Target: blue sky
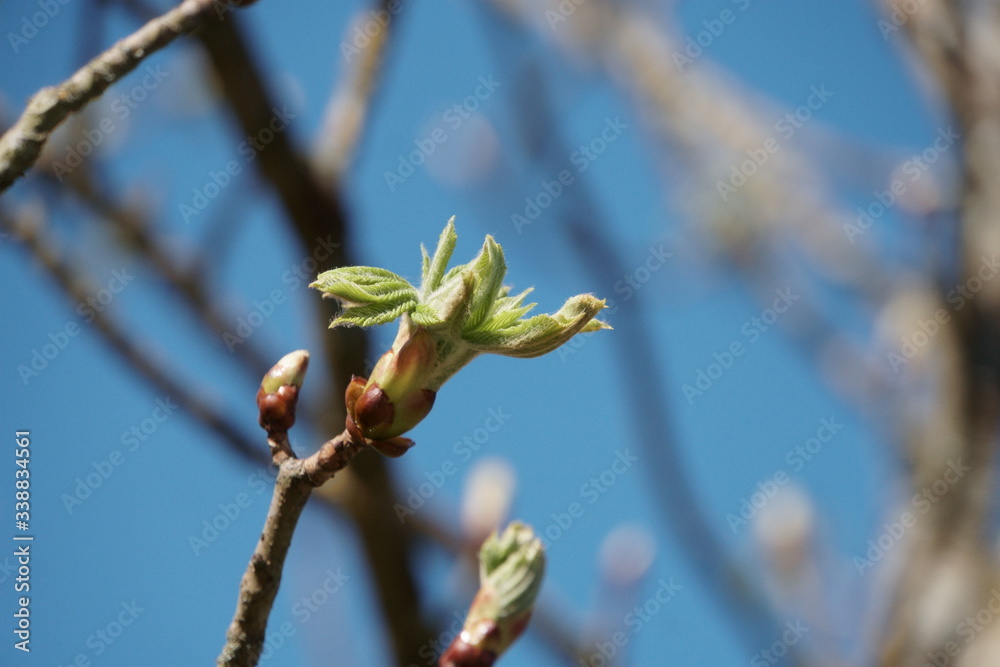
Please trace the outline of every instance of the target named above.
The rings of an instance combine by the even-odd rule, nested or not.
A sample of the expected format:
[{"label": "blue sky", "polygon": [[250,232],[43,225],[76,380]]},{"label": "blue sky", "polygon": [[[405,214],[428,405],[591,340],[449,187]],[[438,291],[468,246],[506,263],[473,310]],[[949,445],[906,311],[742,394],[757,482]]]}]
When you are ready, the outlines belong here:
[{"label": "blue sky", "polygon": [[[719,267],[686,233],[640,116],[617,89],[595,71],[564,64],[547,40],[498,28],[476,2],[405,3],[379,97],[343,194],[352,213],[356,254],[362,261],[417,279],[420,242],[432,246],[448,217],[457,216],[458,260],[467,261],[489,233],[504,247],[514,288],[533,286],[540,309],[553,310],[569,295],[588,291],[616,300],[617,317],[648,329],[656,354],[641,361],[665,382],[658,406],[669,413],[688,473],[722,543],[752,563],[751,530],[732,531],[726,517],[773,475],[784,472],[812,498],[837,571],[860,590],[850,560],[880,528],[889,468],[882,439],[825,385],[815,365],[777,326],[752,334],[764,309],[736,273]],[[0,272],[8,316],[0,332],[6,378],[4,429],[31,429],[33,651],[28,659],[3,641],[3,664],[71,665],[80,656],[96,665],[207,664],[220,649],[239,581],[265,515],[270,492],[268,473],[235,459],[194,422],[129,370],[17,241],[0,240]],[[457,524],[464,477],[485,457],[503,457],[517,473],[513,515],[545,532],[576,502],[585,510],[550,543],[546,594],[582,624],[602,602],[600,546],[622,524],[640,525],[655,539],[655,560],[634,596],[641,603],[671,578],[681,591],[636,633],[621,615],[609,624],[628,633],[627,664],[746,665],[752,657],[704,590],[681,545],[662,522],[654,486],[672,484],[673,470],[653,470],[634,429],[612,331],[535,360],[481,357],[441,389],[433,414],[412,433],[419,446],[391,464],[404,495],[450,461],[458,468],[420,509]],[[73,133],[113,120],[98,156],[114,191],[156,209],[157,234],[176,252],[199,245],[219,218],[232,218],[232,245],[213,267],[238,318],[280,294],[251,338],[275,359],[289,350],[320,347],[309,309],[317,295],[286,277],[305,261],[218,102],[197,72],[201,55],[184,40],[149,58],[148,65],[167,73],[126,114],[114,99],[135,100],[142,70],[113,86]],[[775,119],[804,103],[815,85],[834,93],[791,142],[814,153],[829,137],[895,158],[921,151],[932,142],[942,122],[932,116],[899,53],[896,34],[884,39],[869,3],[730,1],[678,2],[682,32],[695,37],[725,13],[733,18],[700,55],[777,102]],[[255,434],[254,380],[239,372],[220,340],[207,345],[190,318],[147,267],[113,250],[87,211],[40,188],[29,176],[3,197],[8,206],[45,200],[63,251],[89,269],[101,289],[123,284],[108,312],[137,331],[147,349]],[[387,646],[350,526],[309,510],[298,530],[271,622],[276,649],[264,665],[388,663]],[[357,3],[288,7],[264,0],[242,15],[296,143],[308,149],[319,131],[329,91],[345,75],[340,43]],[[64,80],[79,64],[78,31],[94,4],[71,1],[27,42],[0,46],[2,110],[9,120],[37,88]],[[513,219],[562,169],[531,157],[532,138],[512,78],[534,61],[568,147],[589,144],[610,122],[620,129],[584,170],[567,155],[567,195],[520,229]],[[569,242],[561,211],[586,186],[626,271],[609,282]],[[470,600],[445,554],[429,548],[420,554],[421,584],[430,609],[448,620]],[[865,203],[885,183],[856,176],[842,157],[827,160],[817,161],[846,209]],[[392,188],[385,176],[438,129],[448,135],[439,152]],[[693,401],[683,390],[736,342],[745,345],[728,370]],[[844,425],[814,458],[800,466],[790,453],[818,433],[825,419]],[[233,160],[232,182],[188,221],[182,211]],[[512,650],[506,664],[557,665],[538,639],[527,639]],[[475,434],[497,410],[510,417],[468,459],[456,443]],[[19,31],[38,2],[0,5],[1,32]],[[112,11],[99,39],[102,47],[135,28],[130,18]],[[313,613],[295,605],[332,577],[338,589]],[[593,484],[622,455],[639,458],[595,494]],[[61,347],[34,377],[18,371],[51,344]],[[225,528],[198,550],[190,541],[214,521]],[[866,329],[851,304],[843,305],[844,326]],[[324,437],[303,426],[294,434],[300,447]],[[447,113],[471,97],[477,109],[467,118]],[[4,612],[13,604],[10,575],[2,572]],[[877,240],[891,240],[896,221],[891,213]],[[373,336],[381,349],[392,339],[391,326]],[[886,260],[905,265],[886,245]],[[1,465],[13,478],[12,456]]]}]

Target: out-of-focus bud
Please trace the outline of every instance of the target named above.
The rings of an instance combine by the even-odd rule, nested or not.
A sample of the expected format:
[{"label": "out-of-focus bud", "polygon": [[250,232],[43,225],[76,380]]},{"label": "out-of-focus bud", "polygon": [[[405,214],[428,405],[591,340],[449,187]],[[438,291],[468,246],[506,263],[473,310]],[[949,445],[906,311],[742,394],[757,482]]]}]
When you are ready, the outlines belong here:
[{"label": "out-of-focus bud", "polygon": [[462,525],[467,539],[473,544],[479,543],[507,519],[511,506],[516,486],[516,474],[510,463],[499,457],[489,457],[478,462],[466,479],[461,509]]},{"label": "out-of-focus bud", "polygon": [[602,573],[609,583],[618,588],[627,588],[637,585],[648,572],[653,563],[656,551],[655,541],[649,530],[634,524],[624,524],[617,527],[605,537],[600,548],[599,554]]},{"label": "out-of-focus bud", "polygon": [[480,588],[472,603],[462,630],[439,660],[440,667],[487,667],[493,664],[523,632],[529,622],[544,574],[545,566],[544,548],[530,526],[514,521],[500,536],[495,532],[486,540],[480,551]]},{"label": "out-of-focus bud", "polygon": [[286,355],[268,371],[261,383],[257,396],[257,403],[259,411],[259,423],[269,434],[289,430],[294,424],[298,393],[303,382],[309,359],[309,353],[304,350],[299,350]]},{"label": "out-of-focus bud", "polygon": [[795,486],[783,487],[770,502],[759,510],[753,525],[754,535],[762,551],[766,556],[774,573],[783,579],[789,579],[800,573],[812,555],[815,520],[815,511],[810,497],[802,488]]}]

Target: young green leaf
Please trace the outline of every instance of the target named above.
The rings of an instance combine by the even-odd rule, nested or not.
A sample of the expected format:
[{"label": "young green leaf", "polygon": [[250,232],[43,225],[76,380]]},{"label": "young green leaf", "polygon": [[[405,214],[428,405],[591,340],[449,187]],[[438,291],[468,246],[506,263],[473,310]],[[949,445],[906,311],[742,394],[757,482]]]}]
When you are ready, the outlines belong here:
[{"label": "young green leaf", "polygon": [[553,314],[543,314],[506,324],[507,320],[500,320],[505,325],[499,328],[484,326],[464,334],[464,338],[469,347],[484,353],[493,353],[522,358],[536,357],[556,349],[578,333],[612,328],[606,323],[593,319],[605,306],[605,301],[586,294],[570,298],[559,311]]},{"label": "young green leaf", "polygon": [[418,302],[416,290],[407,280],[382,268],[357,266],[339,268],[321,273],[310,286],[322,291],[324,297],[336,299],[343,308],[342,313],[331,323],[331,327],[342,325],[351,325],[365,327],[388,323],[415,308]]},{"label": "young green leaf", "polygon": [[441,234],[433,258],[428,261],[425,248],[423,252],[425,269],[422,277],[421,296],[426,297],[440,286],[445,275],[447,265],[454,251],[457,241],[457,234],[454,227],[454,217],[452,215]]}]

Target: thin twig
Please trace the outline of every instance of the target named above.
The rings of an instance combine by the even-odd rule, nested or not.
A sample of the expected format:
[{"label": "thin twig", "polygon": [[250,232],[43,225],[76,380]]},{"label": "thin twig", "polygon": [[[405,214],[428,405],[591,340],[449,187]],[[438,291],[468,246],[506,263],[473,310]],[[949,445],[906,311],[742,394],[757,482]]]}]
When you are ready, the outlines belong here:
[{"label": "thin twig", "polygon": [[278,470],[272,499],[261,535],[240,584],[237,608],[227,633],[226,643],[217,661],[218,667],[252,667],[256,665],[264,645],[267,623],[280,583],[283,567],[297,523],[313,489],[323,483],[344,467],[363,446],[345,431],[326,443],[313,455],[305,459],[294,458],[287,440],[287,433],[280,433],[268,439]]},{"label": "thin twig", "polygon": [[[185,0],[178,7],[151,21],[92,60],[67,80],[57,86],[43,88],[32,97],[20,118],[0,139],[0,192],[5,191],[34,164],[51,134],[68,116],[99,96],[114,82],[137,67],[150,54],[164,47],[180,36],[202,25],[210,15],[216,12],[220,4],[215,0]],[[251,5],[254,0],[249,0],[241,6]]]}]

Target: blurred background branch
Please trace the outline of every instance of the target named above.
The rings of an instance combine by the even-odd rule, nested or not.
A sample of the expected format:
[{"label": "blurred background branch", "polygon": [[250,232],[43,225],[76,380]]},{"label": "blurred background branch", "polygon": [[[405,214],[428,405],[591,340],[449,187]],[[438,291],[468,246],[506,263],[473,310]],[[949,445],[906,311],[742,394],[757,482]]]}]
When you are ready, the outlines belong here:
[{"label": "blurred background branch", "polygon": [[[88,63],[68,80],[56,87],[43,88],[31,99],[26,110],[16,122],[0,139],[0,192],[4,191],[33,165],[53,130],[69,116],[100,95],[114,82],[134,69],[149,55],[171,43],[176,38],[201,26],[211,14],[218,14],[219,4],[214,0],[185,0],[180,5],[161,16],[150,21],[140,29]],[[246,0],[241,6],[251,5],[254,0]]]}]

